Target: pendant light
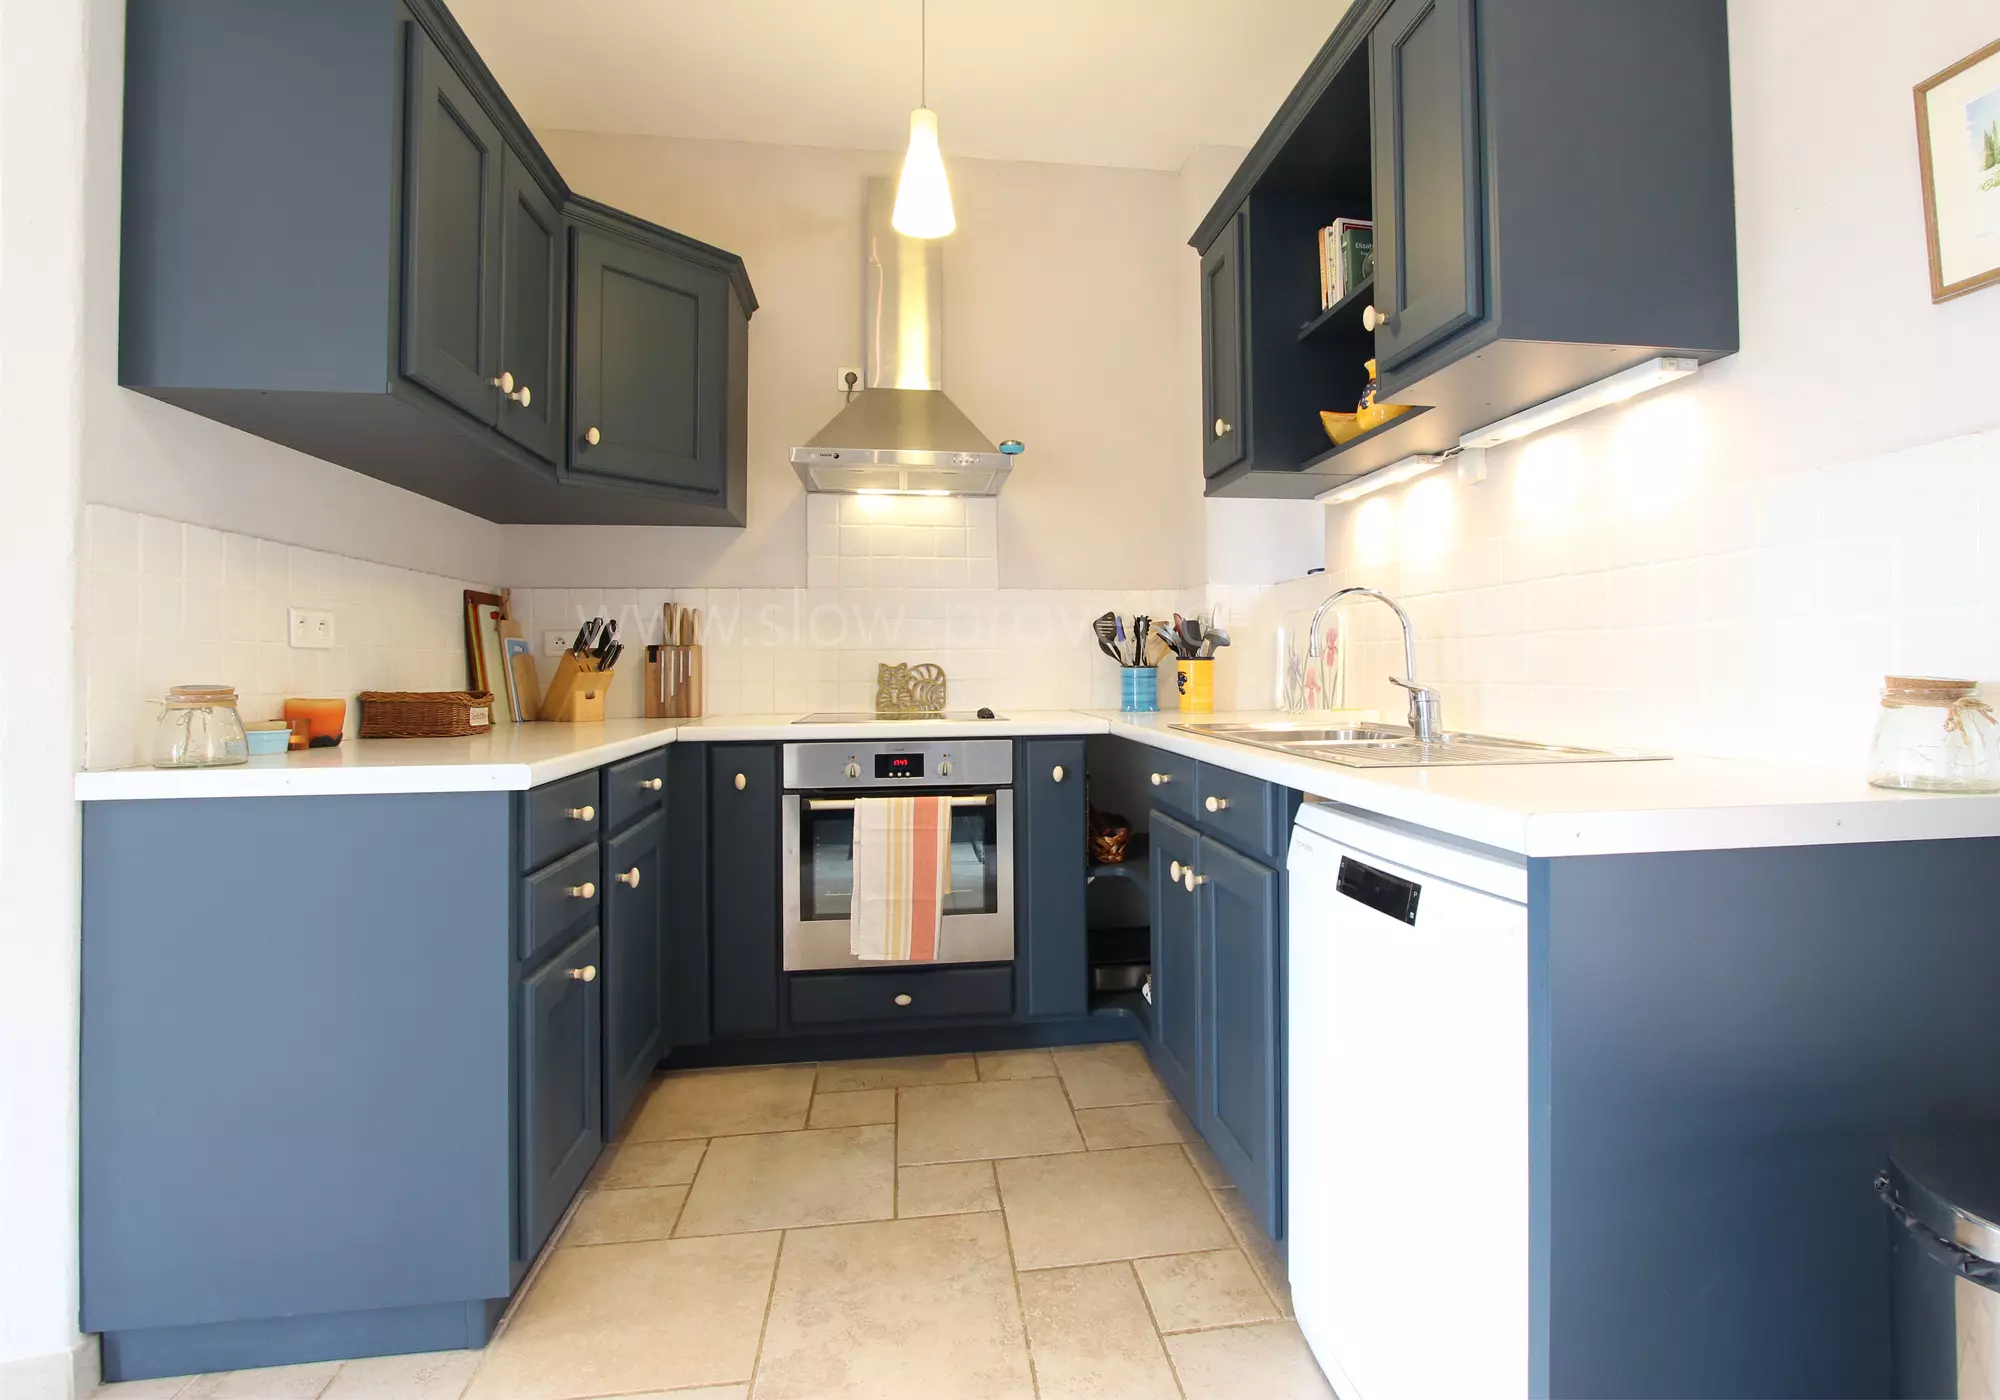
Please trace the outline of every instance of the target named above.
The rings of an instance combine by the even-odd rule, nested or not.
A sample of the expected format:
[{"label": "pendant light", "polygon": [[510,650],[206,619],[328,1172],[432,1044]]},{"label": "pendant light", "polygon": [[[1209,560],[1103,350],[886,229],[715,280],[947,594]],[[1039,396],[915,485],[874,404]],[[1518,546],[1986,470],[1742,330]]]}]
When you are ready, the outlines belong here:
[{"label": "pendant light", "polygon": [[902,235],[922,239],[937,239],[953,233],[956,223],[951,194],[939,147],[937,116],[927,105],[927,1],[923,1],[920,103],[911,113],[909,142],[899,180],[891,223]]}]

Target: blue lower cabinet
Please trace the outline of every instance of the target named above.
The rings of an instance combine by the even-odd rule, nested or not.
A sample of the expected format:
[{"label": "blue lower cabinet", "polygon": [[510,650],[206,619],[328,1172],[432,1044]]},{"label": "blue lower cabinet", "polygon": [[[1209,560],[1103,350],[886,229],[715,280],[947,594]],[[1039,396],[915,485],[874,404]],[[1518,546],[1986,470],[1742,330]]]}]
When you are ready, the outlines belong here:
[{"label": "blue lower cabinet", "polygon": [[780,978],[781,910],[779,857],[781,834],[781,747],[775,744],[703,745],[708,750],[709,882],[712,1032],[717,1036],[767,1036],[777,1033]]},{"label": "blue lower cabinet", "polygon": [[605,843],[603,894],[604,1128],[606,1138],[614,1137],[665,1053],[668,987],[664,969],[665,815],[657,810]]},{"label": "blue lower cabinet", "polygon": [[548,1237],[597,1159],[605,1140],[602,1065],[602,938],[594,926],[521,984],[521,1259],[531,1259]]},{"label": "blue lower cabinet", "polygon": [[1199,1073],[1202,1062],[1202,1012],[1199,908],[1201,904],[1183,883],[1183,873],[1195,867],[1199,837],[1188,827],[1155,809],[1151,817],[1151,878],[1153,1007],[1153,1059],[1157,1073],[1192,1119],[1200,1121]]},{"label": "blue lower cabinet", "polygon": [[1087,880],[1087,812],[1084,741],[1079,738],[1022,739],[1015,744],[1016,815],[1015,819],[1016,901],[1015,967],[1019,1013],[1024,1020],[1083,1016],[1088,1012],[1090,977],[1085,897]]},{"label": "blue lower cabinet", "polygon": [[1197,857],[1201,922],[1202,1088],[1197,1124],[1215,1155],[1240,1190],[1245,1204],[1273,1238],[1281,1238],[1279,1067],[1283,1034],[1279,976],[1280,883],[1278,872],[1204,836]]}]

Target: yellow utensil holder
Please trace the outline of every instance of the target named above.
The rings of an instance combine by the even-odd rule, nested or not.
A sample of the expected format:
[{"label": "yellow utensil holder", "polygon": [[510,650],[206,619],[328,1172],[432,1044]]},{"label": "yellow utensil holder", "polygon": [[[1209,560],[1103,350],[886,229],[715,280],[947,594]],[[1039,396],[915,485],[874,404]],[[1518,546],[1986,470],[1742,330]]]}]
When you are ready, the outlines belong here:
[{"label": "yellow utensil holder", "polygon": [[1188,713],[1212,713],[1214,709],[1214,659],[1179,659],[1176,664],[1176,679],[1180,712]]}]

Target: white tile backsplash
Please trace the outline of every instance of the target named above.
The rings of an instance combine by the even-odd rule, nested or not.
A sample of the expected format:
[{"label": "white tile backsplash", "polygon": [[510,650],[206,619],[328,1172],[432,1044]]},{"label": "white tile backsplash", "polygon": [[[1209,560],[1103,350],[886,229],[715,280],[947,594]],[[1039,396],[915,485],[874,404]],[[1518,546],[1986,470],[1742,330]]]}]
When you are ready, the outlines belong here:
[{"label": "white tile backsplash", "polygon": [[[1645,417],[1638,407],[1588,435],[1547,434],[1507,457],[1483,483],[1459,483],[1448,470],[1335,511],[1325,591],[1356,582],[1382,588],[1405,603],[1417,627],[1419,677],[1443,689],[1449,724],[1567,740],[1854,767],[1864,761],[1884,673],[1909,672],[2000,679],[2000,432],[1969,435],[1867,459],[1736,480],[1743,463],[1680,448],[1671,399]],[[1384,678],[1401,670],[1400,636],[1391,613],[1371,603],[1350,610],[1350,698],[1400,715],[1403,700]]]},{"label": "white tile backsplash", "polygon": [[[285,697],[338,694],[349,699],[349,731],[359,722],[353,696],[365,689],[455,689],[464,687],[463,590],[484,586],[96,505],[86,507],[81,639],[86,766],[95,769],[129,766],[148,757],[157,711],[152,702],[178,683],[227,683],[236,687],[244,720],[280,718]],[[296,606],[333,612],[339,646],[327,651],[292,650],[286,642],[286,611]]]}]

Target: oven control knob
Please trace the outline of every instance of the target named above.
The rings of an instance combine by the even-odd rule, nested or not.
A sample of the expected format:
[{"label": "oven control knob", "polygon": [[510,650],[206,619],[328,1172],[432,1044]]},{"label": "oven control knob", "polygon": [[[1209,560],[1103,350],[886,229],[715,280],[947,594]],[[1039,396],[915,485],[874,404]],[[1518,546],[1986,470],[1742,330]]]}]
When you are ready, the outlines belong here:
[{"label": "oven control knob", "polygon": [[858,779],[861,775],[861,770],[860,765],[856,762],[849,762],[846,766],[844,771],[847,778],[852,779]]},{"label": "oven control knob", "polygon": [[949,776],[951,772],[951,764],[949,759],[944,759],[939,762],[938,771],[939,776]]}]

